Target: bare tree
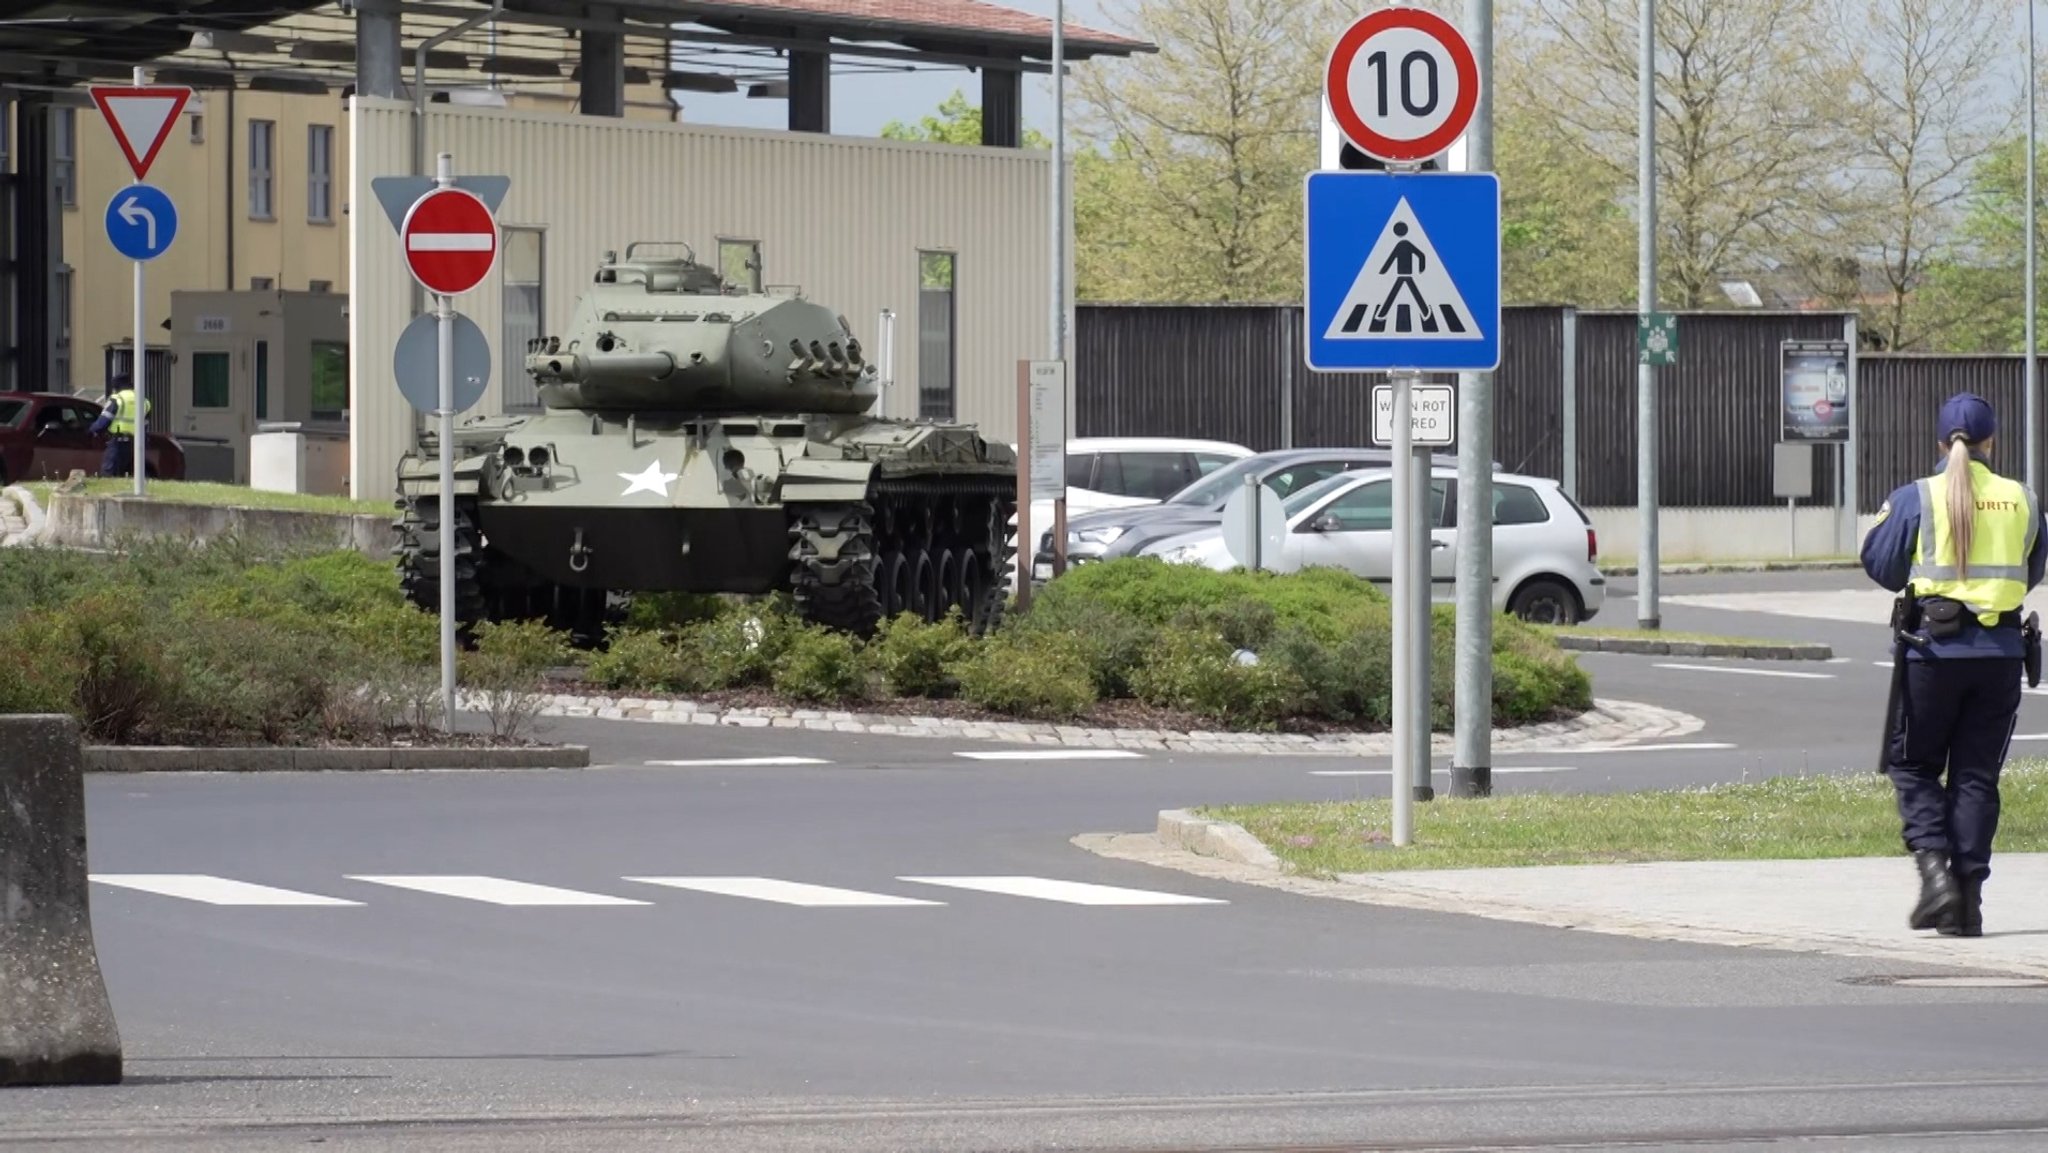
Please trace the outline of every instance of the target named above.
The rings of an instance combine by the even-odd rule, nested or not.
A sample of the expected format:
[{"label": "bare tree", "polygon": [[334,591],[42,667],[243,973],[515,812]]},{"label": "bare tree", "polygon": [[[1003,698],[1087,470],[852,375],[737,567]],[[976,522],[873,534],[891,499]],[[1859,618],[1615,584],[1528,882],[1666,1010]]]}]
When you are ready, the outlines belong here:
[{"label": "bare tree", "polygon": [[[1723,279],[1777,259],[1791,241],[1811,234],[1830,173],[1840,170],[1845,139],[1839,114],[1844,84],[1830,54],[1814,50],[1824,36],[1825,0],[1659,0],[1656,103],[1661,295],[1675,307],[1696,308],[1722,302],[1717,286]],[[1500,45],[1520,45],[1545,81],[1530,88],[1531,98],[1587,144],[1592,155],[1625,176],[1635,173],[1638,133],[1638,52],[1636,6],[1609,0],[1511,0]]]},{"label": "bare tree", "polygon": [[[1863,307],[1865,323],[1894,350],[1915,349],[1940,335],[1933,310],[1915,307],[1935,265],[1951,252],[1975,165],[2015,128],[2019,113],[2014,79],[2001,73],[2017,11],[2015,0],[1834,0],[1835,49],[1848,68],[1839,113],[1858,146],[1830,215],[1836,261],[1817,254],[1811,265],[1822,268],[1850,258],[1854,288],[1818,286],[1839,305]],[[1865,277],[1866,269],[1882,277],[1881,295]]]}]

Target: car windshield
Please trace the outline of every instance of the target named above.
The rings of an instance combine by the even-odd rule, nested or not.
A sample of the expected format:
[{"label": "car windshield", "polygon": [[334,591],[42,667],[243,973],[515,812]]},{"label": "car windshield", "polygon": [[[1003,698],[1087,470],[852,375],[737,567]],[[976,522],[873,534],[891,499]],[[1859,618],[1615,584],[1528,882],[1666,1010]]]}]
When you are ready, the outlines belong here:
[{"label": "car windshield", "polygon": [[1166,498],[1163,503],[1187,506],[1213,506],[1222,503],[1235,488],[1242,487],[1244,476],[1263,467],[1265,462],[1255,456],[1234,461]]},{"label": "car windshield", "polygon": [[26,408],[26,402],[18,400],[0,400],[0,427],[12,427],[17,424]]},{"label": "car windshield", "polygon": [[1368,475],[1372,470],[1356,469],[1334,474],[1295,492],[1283,500],[1282,507],[1286,515],[1290,519],[1311,507],[1338,489],[1358,480],[1362,475]]}]

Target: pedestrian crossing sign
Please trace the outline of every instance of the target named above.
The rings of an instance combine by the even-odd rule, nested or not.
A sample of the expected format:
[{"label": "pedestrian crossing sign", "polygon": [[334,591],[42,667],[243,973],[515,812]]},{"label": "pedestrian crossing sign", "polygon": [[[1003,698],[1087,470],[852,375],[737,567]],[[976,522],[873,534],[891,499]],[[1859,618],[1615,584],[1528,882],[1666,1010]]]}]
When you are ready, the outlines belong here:
[{"label": "pedestrian crossing sign", "polygon": [[1305,191],[1305,361],[1312,370],[1328,372],[1385,371],[1491,371],[1499,367],[1501,304],[1499,184],[1492,173],[1396,173],[1373,171],[1319,171],[1308,174]]}]

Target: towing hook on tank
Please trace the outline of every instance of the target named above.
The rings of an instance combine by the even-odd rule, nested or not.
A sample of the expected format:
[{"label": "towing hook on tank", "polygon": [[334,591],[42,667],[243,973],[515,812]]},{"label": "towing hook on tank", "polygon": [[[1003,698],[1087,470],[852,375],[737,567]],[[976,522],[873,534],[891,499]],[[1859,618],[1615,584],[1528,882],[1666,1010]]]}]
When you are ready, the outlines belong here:
[{"label": "towing hook on tank", "polygon": [[569,552],[569,568],[579,574],[587,570],[589,562],[588,558],[594,553],[584,543],[584,530],[579,526],[574,532],[574,537]]}]

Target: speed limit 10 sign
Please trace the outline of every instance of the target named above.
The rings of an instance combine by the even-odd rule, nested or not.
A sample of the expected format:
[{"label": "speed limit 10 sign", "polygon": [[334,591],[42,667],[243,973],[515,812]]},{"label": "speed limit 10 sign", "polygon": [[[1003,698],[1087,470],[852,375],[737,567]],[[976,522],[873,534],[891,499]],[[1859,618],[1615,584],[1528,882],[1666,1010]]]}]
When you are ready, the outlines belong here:
[{"label": "speed limit 10 sign", "polygon": [[1327,64],[1325,94],[1334,121],[1354,146],[1367,154],[1392,163],[1419,161],[1444,151],[1465,132],[1479,101],[1480,79],[1476,59],[1465,39],[1449,21],[1423,9],[1397,7],[1377,10],[1355,21],[1336,42]]}]

